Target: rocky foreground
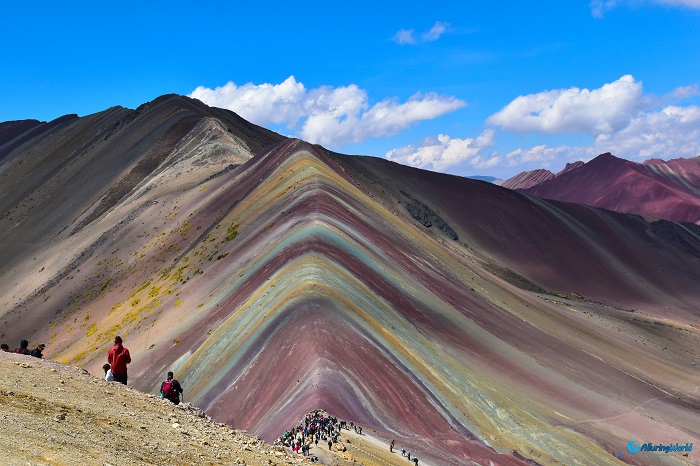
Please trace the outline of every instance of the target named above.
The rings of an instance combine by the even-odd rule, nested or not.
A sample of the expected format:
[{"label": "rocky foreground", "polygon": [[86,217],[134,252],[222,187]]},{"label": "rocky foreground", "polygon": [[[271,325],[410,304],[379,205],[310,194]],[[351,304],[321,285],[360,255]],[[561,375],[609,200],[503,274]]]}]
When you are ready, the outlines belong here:
[{"label": "rocky foreground", "polygon": [[[176,406],[156,395],[142,393],[117,383],[109,383],[77,367],[10,353],[0,353],[0,463],[4,465],[203,465],[287,465],[311,463],[299,455],[287,452],[281,447],[268,445],[247,433],[213,421],[199,409],[186,403]],[[324,464],[396,464],[400,459],[384,458],[388,453],[366,441],[348,436],[345,441],[350,448],[344,453],[323,451],[321,457]]]},{"label": "rocky foreground", "polygon": [[27,356],[3,353],[0,357],[0,445],[1,464],[18,465],[118,465],[167,464],[171,465],[268,464],[295,464],[301,461],[262,442],[250,435],[211,421],[203,412],[188,404],[175,406],[157,396],[142,393],[117,383],[109,383],[78,368]]}]

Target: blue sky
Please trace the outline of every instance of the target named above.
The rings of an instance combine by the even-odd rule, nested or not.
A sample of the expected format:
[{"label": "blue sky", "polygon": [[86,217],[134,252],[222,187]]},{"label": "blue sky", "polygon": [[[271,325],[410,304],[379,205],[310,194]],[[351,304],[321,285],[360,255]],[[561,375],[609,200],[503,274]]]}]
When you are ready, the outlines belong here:
[{"label": "blue sky", "polygon": [[46,121],[68,113],[89,114],[117,105],[133,108],[168,92],[194,96],[213,106],[226,107],[263,126],[346,153],[378,156],[427,169],[460,175],[490,175],[507,178],[523,170],[544,167],[556,172],[573,160],[587,160],[606,151],[637,162],[651,157],[670,158],[700,156],[700,0],[555,0],[534,2],[403,2],[385,6],[380,2],[108,2],[2,2],[0,17],[0,121],[33,118]]}]

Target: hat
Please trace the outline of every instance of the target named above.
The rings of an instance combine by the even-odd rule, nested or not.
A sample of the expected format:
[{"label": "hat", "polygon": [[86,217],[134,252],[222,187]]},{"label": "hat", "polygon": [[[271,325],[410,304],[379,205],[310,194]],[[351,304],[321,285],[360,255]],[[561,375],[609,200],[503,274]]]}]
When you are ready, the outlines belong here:
[{"label": "hat", "polygon": [[44,347],[46,346],[42,343],[43,344],[39,344],[38,347],[42,349],[46,348]]}]

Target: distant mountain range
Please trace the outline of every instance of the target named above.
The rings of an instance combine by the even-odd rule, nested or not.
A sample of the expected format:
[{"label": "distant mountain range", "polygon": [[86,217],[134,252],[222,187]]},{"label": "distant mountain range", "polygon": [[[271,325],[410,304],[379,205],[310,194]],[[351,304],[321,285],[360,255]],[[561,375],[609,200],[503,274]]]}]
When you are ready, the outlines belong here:
[{"label": "distant mountain range", "polygon": [[[272,441],[318,407],[355,423],[384,441],[394,440],[430,465],[619,464],[618,452],[630,463],[643,464],[648,460],[625,453],[629,440],[700,444],[700,225],[662,220],[650,222],[637,215],[547,199],[484,182],[407,167],[380,158],[343,155],[257,127],[234,114],[182,96],[167,95],[134,109],[115,107],[86,117],[67,116],[52,122],[24,121],[0,123],[0,339],[14,347],[23,339],[46,344],[45,356],[99,373],[115,334],[121,335],[132,356],[128,384],[139,390],[154,393],[167,370],[173,370],[185,389],[186,399],[217,419]],[[641,182],[663,187],[680,198],[695,183],[684,163],[638,165],[605,155],[531,186],[575,180],[576,192],[617,193],[620,207]],[[682,462],[678,454],[657,455],[649,462]],[[655,191],[668,208],[667,191]]]},{"label": "distant mountain range", "polygon": [[568,164],[561,172],[554,174],[547,170],[538,170],[523,172],[505,181],[502,186],[548,199],[579,203],[642,216],[649,221],[664,219],[681,222],[700,223],[700,157],[671,160],[667,162],[659,159],[651,159],[641,164],[618,158],[609,153],[604,153],[587,163],[579,162]]}]

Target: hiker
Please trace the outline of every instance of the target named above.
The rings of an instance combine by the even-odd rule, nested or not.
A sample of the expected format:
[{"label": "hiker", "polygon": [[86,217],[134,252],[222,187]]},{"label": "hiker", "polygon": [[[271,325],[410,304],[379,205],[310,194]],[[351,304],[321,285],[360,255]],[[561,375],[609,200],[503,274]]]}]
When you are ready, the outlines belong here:
[{"label": "hiker", "polygon": [[107,363],[103,365],[103,369],[105,373],[105,381],[110,382],[114,382],[115,380],[113,375],[111,371],[111,365]]},{"label": "hiker", "polygon": [[3,343],[0,346],[0,350],[3,352],[10,352],[9,347],[7,344]]},{"label": "hiker", "polygon": [[411,453],[412,452],[408,451],[407,456],[408,461],[412,460],[411,459]]},{"label": "hiker", "polygon": [[42,353],[45,348],[45,346],[43,343],[38,345],[35,349],[31,350],[30,355],[37,358],[43,358],[43,354]]},{"label": "hiker", "polygon": [[389,445],[389,449],[390,453],[393,453],[393,445],[391,442]]},{"label": "hiker", "polygon": [[418,458],[414,456],[413,462],[414,460],[414,466],[418,466]]},{"label": "hiker", "polygon": [[111,371],[115,381],[119,382],[127,386],[127,366],[131,361],[129,350],[122,345],[122,339],[120,336],[116,336],[114,340],[114,345],[108,352],[107,360],[111,367]]},{"label": "hiker", "polygon": [[28,348],[29,342],[26,340],[21,340],[20,345],[20,347],[15,349],[13,353],[28,355],[30,354],[30,350]]},{"label": "hiker", "polygon": [[406,452],[405,448],[402,448],[401,451],[402,457],[405,457],[406,453]]},{"label": "hiker", "polygon": [[176,405],[180,404],[180,394],[184,392],[180,384],[177,380],[173,378],[174,376],[173,372],[167,372],[167,378],[161,385],[160,391],[161,397],[169,400]]},{"label": "hiker", "polygon": [[333,443],[333,441],[329,439],[328,441],[328,445],[330,451],[331,450]]}]

